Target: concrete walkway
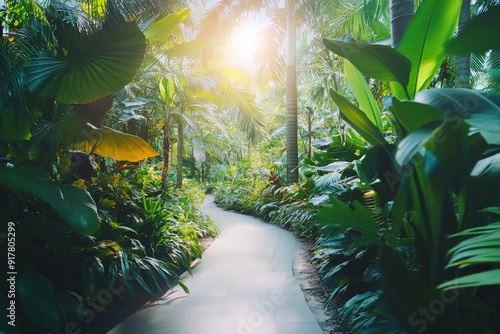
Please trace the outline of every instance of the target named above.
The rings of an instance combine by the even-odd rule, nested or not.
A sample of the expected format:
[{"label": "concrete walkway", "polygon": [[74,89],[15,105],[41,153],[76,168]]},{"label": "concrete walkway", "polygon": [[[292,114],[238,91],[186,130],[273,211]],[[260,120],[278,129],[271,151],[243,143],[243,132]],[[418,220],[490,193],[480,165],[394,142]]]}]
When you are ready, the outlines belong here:
[{"label": "concrete walkway", "polygon": [[146,305],[108,333],[113,334],[151,334],[155,333],[174,334],[324,334],[305,301],[304,296],[293,274],[293,258],[300,244],[290,232],[248,216],[223,211],[214,205],[213,198],[209,196],[201,209],[212,218],[221,230],[221,234],[205,252],[202,261],[194,270],[194,276],[183,275],[182,279],[190,290],[190,295],[185,294],[179,286],[166,294],[158,301]]}]

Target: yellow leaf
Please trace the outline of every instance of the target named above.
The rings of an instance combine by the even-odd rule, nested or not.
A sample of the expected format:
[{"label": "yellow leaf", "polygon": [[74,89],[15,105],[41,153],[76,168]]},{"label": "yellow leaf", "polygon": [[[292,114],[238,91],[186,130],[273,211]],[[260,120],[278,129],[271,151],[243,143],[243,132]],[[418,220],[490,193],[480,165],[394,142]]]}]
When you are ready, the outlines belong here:
[{"label": "yellow leaf", "polygon": [[122,161],[136,162],[159,155],[146,141],[139,137],[117,131],[107,127],[97,128],[92,125],[87,123],[82,135],[87,139],[78,142],[74,144],[74,148],[88,153],[92,153]]}]

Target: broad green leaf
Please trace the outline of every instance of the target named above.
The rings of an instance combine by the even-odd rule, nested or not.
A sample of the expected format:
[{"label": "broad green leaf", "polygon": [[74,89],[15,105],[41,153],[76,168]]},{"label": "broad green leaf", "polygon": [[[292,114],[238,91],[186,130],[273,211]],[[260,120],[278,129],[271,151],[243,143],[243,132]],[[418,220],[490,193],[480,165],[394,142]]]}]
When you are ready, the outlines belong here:
[{"label": "broad green leaf", "polygon": [[112,158],[116,160],[123,161],[137,162],[152,157],[159,155],[149,144],[139,137],[117,131],[107,127],[97,128],[89,124],[88,123],[83,133],[85,139],[73,144],[74,149],[103,156]]},{"label": "broad green leaf", "polygon": [[437,123],[437,126],[430,124],[412,132],[401,141],[395,156],[396,160],[400,165],[404,166],[408,165],[418,151],[419,152],[423,147],[428,152],[432,153],[450,174],[450,182],[458,187],[457,191],[467,184],[467,181],[474,166],[481,157],[486,147],[484,139],[477,133],[469,135],[469,127],[464,121],[457,124],[443,123]]},{"label": "broad green leaf", "polygon": [[470,188],[474,190],[474,196],[469,196],[467,205],[472,212],[475,212],[491,206],[497,206],[500,199],[500,188],[495,186],[500,178],[500,152],[482,159],[476,163],[471,173]]},{"label": "broad green leaf", "polygon": [[327,165],[323,166],[310,166],[314,169],[318,171],[330,172],[341,171],[348,167],[351,163],[352,162],[338,161],[337,162],[333,162]]},{"label": "broad green leaf", "polygon": [[31,137],[31,127],[32,121],[27,110],[14,110],[11,106],[7,106],[0,115],[0,140],[10,141],[15,140],[29,140]]},{"label": "broad green leaf", "polygon": [[61,321],[55,305],[55,301],[52,284],[50,280],[36,271],[26,271],[24,272],[19,272],[16,278],[16,285],[19,301],[19,305],[26,316],[42,327],[48,332],[58,332],[61,327]]},{"label": "broad green leaf", "polygon": [[179,25],[182,22],[187,18],[190,13],[190,8],[184,8],[176,13],[170,14],[166,16],[160,20],[150,25],[144,32],[144,34],[149,41],[156,43],[164,43],[172,33]]},{"label": "broad green leaf", "polygon": [[396,161],[402,166],[407,166],[414,157],[425,145],[428,142],[432,139],[435,133],[439,129],[431,128],[423,128],[415,131],[406,136],[399,144],[395,156]]},{"label": "broad green leaf", "polygon": [[499,215],[500,215],[500,207],[488,207],[480,211],[483,212],[493,213]]},{"label": "broad green leaf", "polygon": [[[457,25],[461,7],[462,0],[426,0],[420,5],[405,31],[404,35],[397,49],[400,53],[410,60],[411,64],[411,70],[406,92],[409,94],[409,99],[413,99],[418,92],[427,88],[440,66],[444,58],[446,52],[445,47],[446,43],[452,38]],[[396,97],[402,97],[401,95],[396,88]]]},{"label": "broad green leaf", "polygon": [[500,40],[495,33],[500,31],[500,6],[496,6],[491,8],[487,11],[471,19],[459,34],[447,46],[447,51],[454,54],[463,55],[474,53],[482,54],[491,49],[500,50]]},{"label": "broad green leaf", "polygon": [[363,111],[362,111],[348,100],[334,91],[330,89],[330,94],[332,98],[339,108],[339,109],[344,120],[348,123],[366,140],[372,144],[385,144],[387,143],[382,133],[370,120]]},{"label": "broad green leaf", "polygon": [[369,211],[360,203],[357,201],[353,202],[354,210],[352,210],[345,204],[336,198],[331,196],[331,201],[332,205],[321,209],[317,217],[319,224],[328,225],[334,224],[343,226],[347,228],[352,228],[373,237],[372,242],[375,242],[379,237],[380,228],[377,222],[373,218]]},{"label": "broad green leaf", "polygon": [[356,69],[352,63],[345,59],[344,64],[344,72],[351,89],[354,94],[356,98],[360,108],[367,116],[374,125],[377,126],[381,132],[383,128],[381,117],[380,110],[376,101],[365,78],[360,71]]},{"label": "broad green leaf", "polygon": [[423,91],[417,94],[415,98],[416,102],[427,104],[443,112],[446,117],[446,122],[456,127],[462,121],[468,124],[479,131],[488,144],[500,144],[500,96],[467,89],[435,89]]},{"label": "broad green leaf", "polygon": [[91,235],[99,229],[100,221],[97,215],[97,210],[96,205],[88,192],[83,189],[73,185],[60,185],[54,182],[49,184],[43,184],[38,187],[37,192],[38,196],[48,203],[74,230],[86,235]]},{"label": "broad green leaf", "polygon": [[396,82],[405,87],[407,86],[411,69],[411,63],[408,58],[401,54],[397,51],[388,46],[371,44],[361,44],[327,39],[323,39],[323,42],[328,49],[341,56],[347,59],[360,71],[366,76],[372,78],[383,81]]},{"label": "broad green leaf", "polygon": [[65,185],[52,181],[47,173],[32,166],[25,165],[19,167],[4,169],[0,169],[0,184],[5,186],[20,196],[24,194],[33,195],[43,200],[69,225],[75,230],[82,234],[89,235],[93,234],[100,227],[100,220],[97,211],[96,205],[89,193],[83,189],[72,185]]},{"label": "broad green leaf", "polygon": [[392,110],[395,116],[407,133],[410,133],[430,123],[438,121],[443,121],[446,115],[440,110],[436,109],[429,105],[410,101],[400,101],[393,97]]},{"label": "broad green leaf", "polygon": [[177,45],[169,49],[165,54],[171,57],[179,57],[179,58],[188,56],[192,56],[203,49],[214,45],[218,41],[214,39],[196,39],[194,40]]},{"label": "broad green leaf", "polygon": [[59,102],[70,104],[76,103],[85,104],[110,95],[121,89],[132,80],[143,59],[146,46],[145,37],[134,22],[119,24],[105,24],[102,29],[89,35],[81,34],[75,34],[75,38],[69,40],[66,53],[55,55],[49,52],[43,52],[26,66],[24,72],[27,85],[29,89],[46,97],[52,98]]}]

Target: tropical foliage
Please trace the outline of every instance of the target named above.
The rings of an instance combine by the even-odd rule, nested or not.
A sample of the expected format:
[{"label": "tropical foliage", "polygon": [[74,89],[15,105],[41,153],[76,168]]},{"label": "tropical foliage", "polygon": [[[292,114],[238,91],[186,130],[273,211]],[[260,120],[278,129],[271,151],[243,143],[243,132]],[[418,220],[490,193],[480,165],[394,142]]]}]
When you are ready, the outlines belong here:
[{"label": "tropical foliage", "polygon": [[[498,96],[498,1],[475,1],[470,4],[471,19],[457,30],[461,10],[469,4],[460,0],[391,1],[339,0],[287,1],[242,1],[199,2],[168,1],[6,1],[0,12],[1,33],[0,48],[0,212],[2,231],[16,230],[16,262],[20,331],[33,333],[59,331],[67,324],[85,325],[117,300],[137,301],[144,292],[153,296],[179,282],[179,274],[203,254],[203,237],[218,235],[218,229],[199,209],[204,196],[201,187],[215,194],[215,202],[224,208],[258,216],[314,242],[315,263],[346,330],[355,333],[498,333],[498,248],[500,193],[493,185],[498,184],[500,100]],[[248,22],[258,41],[243,59],[235,59],[233,32]],[[8,286],[4,275],[0,304],[6,307]],[[470,82],[461,82],[464,72],[470,72]],[[4,317],[1,330],[8,328]],[[454,88],[456,84],[474,89]]]}]

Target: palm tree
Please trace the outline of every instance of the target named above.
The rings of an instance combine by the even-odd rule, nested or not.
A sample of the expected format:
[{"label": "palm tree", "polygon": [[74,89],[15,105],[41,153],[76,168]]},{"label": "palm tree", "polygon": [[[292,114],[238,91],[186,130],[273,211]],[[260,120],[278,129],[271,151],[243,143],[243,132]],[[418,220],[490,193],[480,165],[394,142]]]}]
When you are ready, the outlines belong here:
[{"label": "palm tree", "polygon": [[[456,75],[455,86],[458,88],[470,88],[471,64],[471,54],[467,55],[459,56],[455,59]],[[458,31],[459,33],[471,18],[471,0],[463,0],[462,5],[458,26]]]},{"label": "palm tree", "polygon": [[286,64],[286,134],[287,178],[287,185],[291,185],[299,181],[298,160],[298,135],[297,112],[297,75],[296,40],[297,24],[295,14],[295,0],[287,0],[286,4],[287,22],[287,41]]},{"label": "palm tree", "polygon": [[390,3],[391,25],[392,41],[393,47],[397,47],[402,39],[404,32],[414,14],[414,0],[391,0]]}]

